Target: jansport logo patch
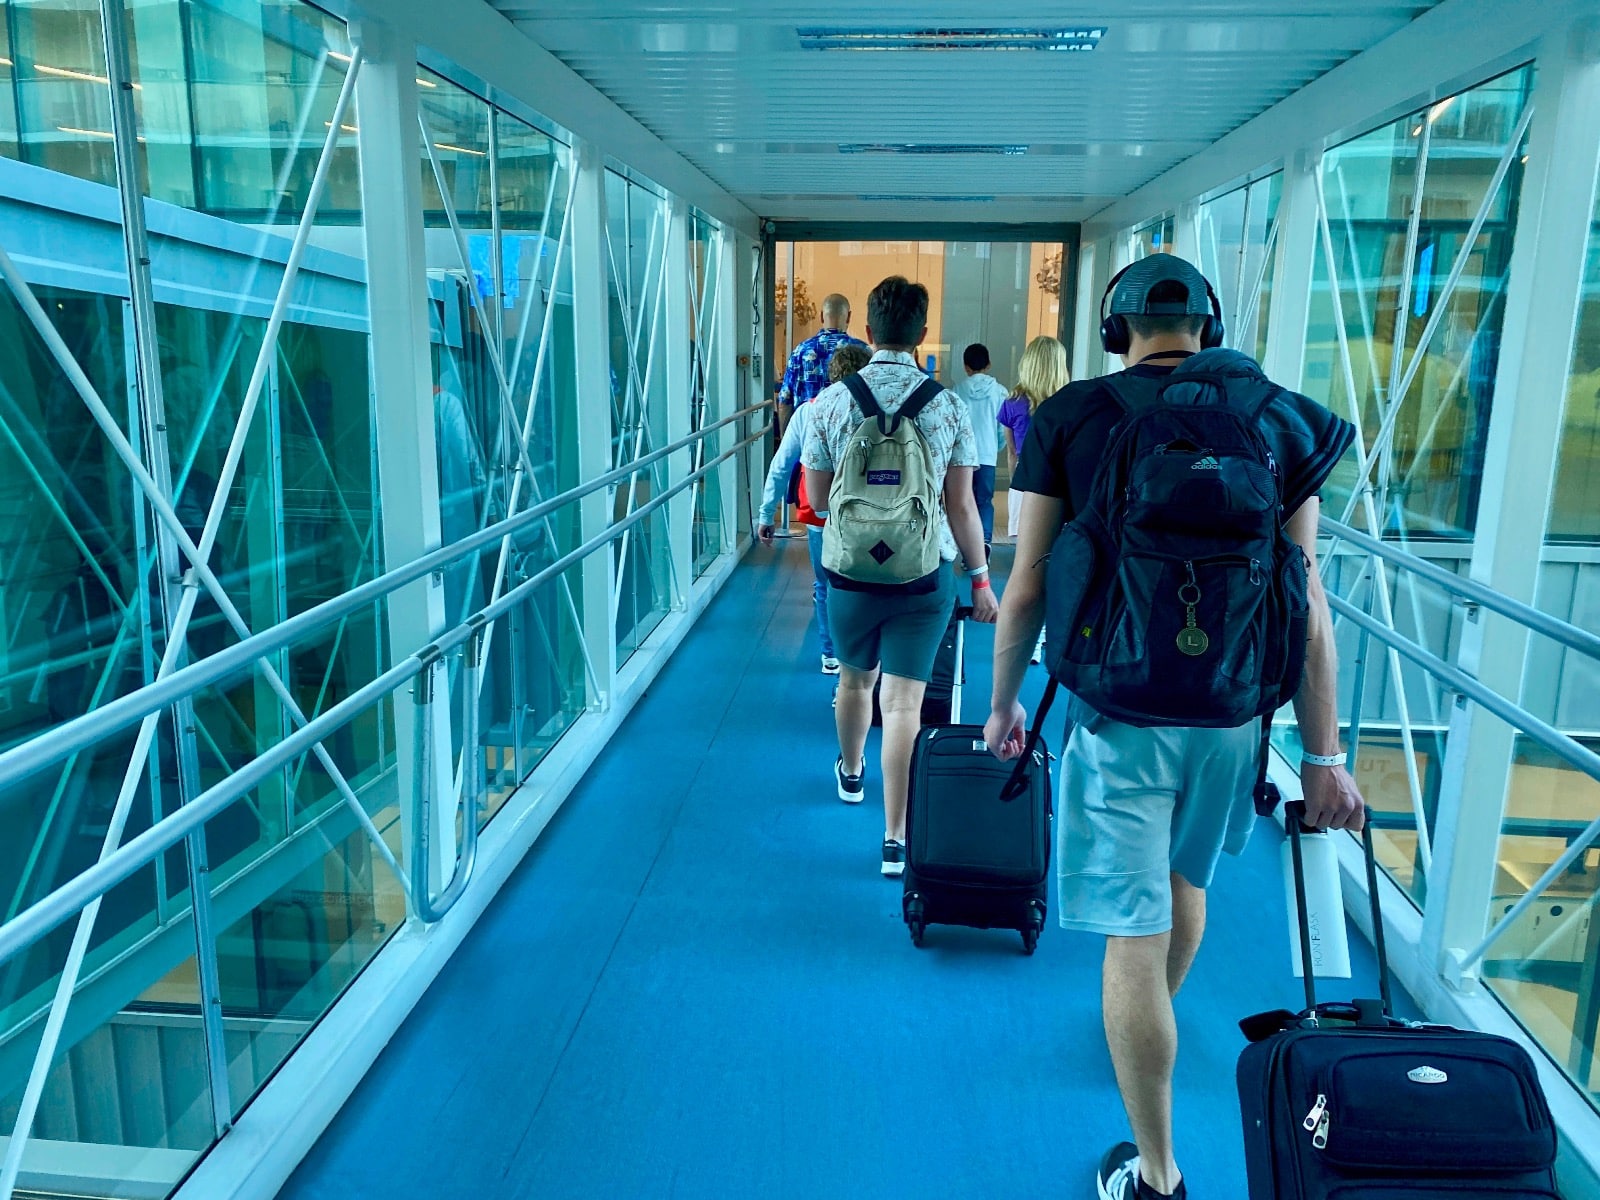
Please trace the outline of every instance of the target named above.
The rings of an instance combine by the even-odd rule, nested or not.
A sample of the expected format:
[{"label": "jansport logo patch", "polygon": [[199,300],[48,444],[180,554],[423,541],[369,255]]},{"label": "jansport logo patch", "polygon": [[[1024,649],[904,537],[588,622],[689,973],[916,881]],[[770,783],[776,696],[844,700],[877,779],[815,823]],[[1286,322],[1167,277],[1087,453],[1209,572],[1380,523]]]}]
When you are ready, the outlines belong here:
[{"label": "jansport logo patch", "polygon": [[1421,1084],[1442,1084],[1448,1081],[1447,1073],[1431,1066],[1424,1065],[1409,1071],[1406,1076],[1412,1081]]},{"label": "jansport logo patch", "polygon": [[867,471],[867,484],[872,485],[899,486],[901,482],[902,474],[899,469],[881,469]]}]

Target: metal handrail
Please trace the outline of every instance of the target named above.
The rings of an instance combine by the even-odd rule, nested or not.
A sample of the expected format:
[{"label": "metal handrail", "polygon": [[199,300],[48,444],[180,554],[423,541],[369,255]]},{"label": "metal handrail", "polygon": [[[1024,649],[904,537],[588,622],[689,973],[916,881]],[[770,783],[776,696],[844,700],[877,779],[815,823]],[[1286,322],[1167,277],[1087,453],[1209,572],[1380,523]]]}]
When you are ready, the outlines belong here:
[{"label": "metal handrail", "polygon": [[[385,696],[418,675],[448,651],[474,638],[484,624],[499,618],[538,589],[604,547],[720,466],[766,436],[765,426],[588,541],[505,593],[501,598],[433,640],[281,740],[276,745],[19,914],[0,929],[0,965],[6,962],[157,857],[195,832],[288,763],[379,702]],[[730,420],[749,414],[747,408]]]},{"label": "metal handrail", "polygon": [[1320,523],[1323,531],[1330,534],[1338,541],[1348,542],[1472,603],[1500,614],[1589,657],[1600,660],[1600,637],[1505,595],[1477,581],[1458,575],[1337,520],[1324,516]]},{"label": "metal handrail", "polygon": [[[1408,638],[1391,629],[1339,596],[1328,594],[1331,609],[1409,659],[1457,693],[1463,695],[1593,779],[1600,781],[1600,755]],[[1600,838],[1600,818],[1595,819],[1569,843],[1567,848],[1527,891],[1522,898],[1497,921],[1482,940],[1459,961],[1457,970],[1465,972],[1481,960],[1495,940],[1515,921]],[[1352,722],[1359,720],[1359,715],[1352,712]]]},{"label": "metal handrail", "polygon": [[564,506],[640,472],[669,455],[686,449],[715,431],[772,406],[764,402],[743,409],[658,450],[388,572],[154,682],[54,728],[32,740],[0,754],[0,790],[4,790],[134,724],[151,714],[182,700],[317,631],[470,554],[489,547]]}]

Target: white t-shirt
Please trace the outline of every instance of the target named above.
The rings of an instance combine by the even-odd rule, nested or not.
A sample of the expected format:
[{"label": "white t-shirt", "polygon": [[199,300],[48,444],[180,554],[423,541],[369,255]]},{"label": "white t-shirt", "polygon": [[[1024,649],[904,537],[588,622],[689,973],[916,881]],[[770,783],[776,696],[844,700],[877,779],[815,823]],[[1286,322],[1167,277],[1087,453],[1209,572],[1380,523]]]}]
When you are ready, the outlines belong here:
[{"label": "white t-shirt", "polygon": [[970,376],[957,386],[956,392],[966,403],[969,411],[979,466],[993,466],[997,463],[999,450],[998,419],[999,408],[1009,394],[1000,382],[985,371]]}]

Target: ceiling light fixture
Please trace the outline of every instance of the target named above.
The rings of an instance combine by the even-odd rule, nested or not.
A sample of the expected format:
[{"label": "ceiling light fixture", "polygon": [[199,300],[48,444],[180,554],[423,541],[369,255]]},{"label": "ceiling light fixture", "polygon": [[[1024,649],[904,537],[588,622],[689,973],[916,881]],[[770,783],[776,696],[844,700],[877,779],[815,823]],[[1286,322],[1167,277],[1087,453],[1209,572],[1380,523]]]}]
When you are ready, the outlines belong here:
[{"label": "ceiling light fixture", "polygon": [[875,143],[843,143],[838,146],[840,154],[960,155],[986,155],[1025,156],[1030,148],[1026,145],[981,144]]},{"label": "ceiling light fixture", "polygon": [[[63,78],[67,78],[109,86],[110,82],[106,76],[96,75],[91,73],[36,63],[33,68],[40,73]],[[142,84],[132,83],[133,90],[142,90]]]},{"label": "ceiling light fixture", "polygon": [[487,152],[463,147],[454,144],[446,143],[434,143],[435,148],[442,150],[478,157],[487,157]]},{"label": "ceiling light fixture", "polygon": [[[63,126],[57,126],[57,131],[76,136],[90,137],[100,139],[113,140],[115,136],[113,132]],[[145,143],[148,139],[141,135],[136,140],[141,143]]]},{"label": "ceiling light fixture", "polygon": [[1027,28],[853,29],[834,27],[804,27],[797,29],[802,49],[834,51],[884,51],[1029,50],[1055,52],[1088,52],[1094,49],[1106,32],[1105,27]]},{"label": "ceiling light fixture", "polygon": [[1452,96],[1445,99],[1432,107],[1429,111],[1427,116],[1427,120],[1429,124],[1435,123],[1446,111],[1453,103],[1456,97]]},{"label": "ceiling light fixture", "polygon": [[901,194],[863,194],[858,197],[861,201],[876,202],[915,203],[989,203],[995,200],[994,195],[923,195]]}]

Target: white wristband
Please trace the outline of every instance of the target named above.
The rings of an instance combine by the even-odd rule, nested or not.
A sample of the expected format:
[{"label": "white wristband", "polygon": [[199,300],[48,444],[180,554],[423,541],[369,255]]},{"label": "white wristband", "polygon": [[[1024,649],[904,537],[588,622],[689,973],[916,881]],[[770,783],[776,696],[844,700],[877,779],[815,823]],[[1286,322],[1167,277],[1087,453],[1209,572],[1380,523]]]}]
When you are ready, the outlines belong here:
[{"label": "white wristband", "polygon": [[990,572],[990,567],[986,565],[968,569],[968,575],[972,578],[977,578],[987,576]]},{"label": "white wristband", "polygon": [[1324,767],[1340,767],[1345,765],[1347,761],[1347,756],[1345,752],[1341,752],[1334,755],[1319,755],[1303,752],[1302,757],[1302,762],[1309,765]]}]

